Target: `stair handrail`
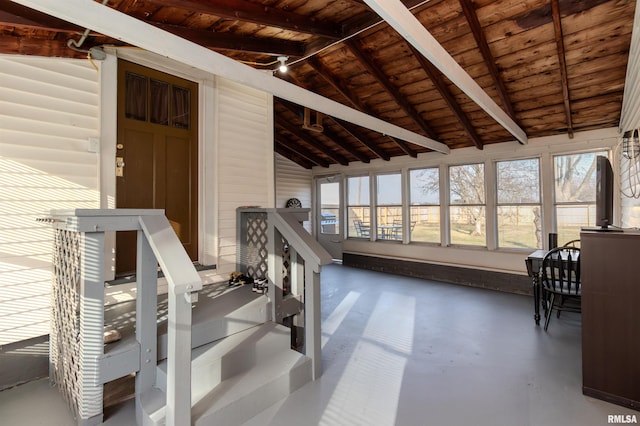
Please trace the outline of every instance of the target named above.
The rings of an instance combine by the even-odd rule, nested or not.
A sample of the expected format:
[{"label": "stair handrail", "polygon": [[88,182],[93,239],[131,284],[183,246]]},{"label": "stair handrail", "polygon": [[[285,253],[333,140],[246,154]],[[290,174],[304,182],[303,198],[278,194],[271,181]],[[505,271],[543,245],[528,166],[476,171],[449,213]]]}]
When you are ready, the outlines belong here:
[{"label": "stair handrail", "polygon": [[275,291],[275,283],[281,281],[281,267],[275,265],[282,265],[282,259],[277,263],[278,252],[275,248],[279,237],[285,238],[289,246],[289,250],[304,259],[304,304],[305,318],[304,322],[305,338],[305,355],[311,359],[312,377],[314,381],[320,377],[322,369],[321,364],[321,311],[320,280],[321,266],[332,263],[332,257],[316,239],[306,231],[300,222],[300,215],[293,209],[284,210],[278,209],[266,209],[268,226],[269,254],[269,266],[268,270],[269,284],[269,296],[272,300],[272,315],[274,321],[281,319],[279,310],[282,305],[282,292]]},{"label": "stair handrail", "polygon": [[274,209],[267,211],[269,223],[274,225],[288,242],[290,246],[293,246],[296,250],[309,264],[315,272],[319,272],[319,266],[332,263],[332,257],[327,251],[312,235],[308,233],[300,223],[298,217],[295,213],[284,212]]},{"label": "stair handrail", "polygon": [[74,243],[73,248],[81,251],[79,268],[82,274],[78,277],[76,269],[66,274],[65,263],[54,268],[71,277],[70,287],[78,286],[80,304],[79,321],[82,348],[77,364],[83,366],[80,375],[79,407],[75,408],[79,424],[97,424],[102,422],[103,373],[100,366],[103,355],[104,274],[105,232],[118,231],[137,231],[136,302],[136,339],[139,345],[139,369],[136,375],[136,415],[138,423],[142,424],[139,396],[155,385],[157,357],[156,344],[157,297],[158,263],[168,283],[168,299],[166,424],[173,426],[191,424],[191,305],[197,301],[197,291],[202,289],[202,280],[163,211],[156,209],[73,209],[69,210],[52,210],[49,216],[38,220],[49,224],[61,233],[84,234],[83,244]]},{"label": "stair handrail", "polygon": [[197,291],[202,290],[202,280],[168,220],[165,216],[139,216],[140,225],[152,251],[167,280],[168,286],[167,362],[166,405],[166,424],[172,426],[191,424],[191,304],[197,301]]}]

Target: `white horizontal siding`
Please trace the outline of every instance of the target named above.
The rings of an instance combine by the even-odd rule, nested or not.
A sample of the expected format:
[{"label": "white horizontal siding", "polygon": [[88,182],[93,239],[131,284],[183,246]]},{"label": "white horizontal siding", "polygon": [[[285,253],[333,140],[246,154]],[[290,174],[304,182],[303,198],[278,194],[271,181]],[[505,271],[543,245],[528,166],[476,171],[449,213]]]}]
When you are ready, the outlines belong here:
[{"label": "white horizontal siding", "polygon": [[0,55],[0,345],[49,333],[52,232],[49,226],[35,222],[52,209],[87,208],[99,208],[98,175],[98,153],[88,152],[88,137],[99,137],[99,75],[87,61],[6,55]]},{"label": "white horizontal siding", "polygon": [[218,198],[217,211],[218,235],[218,259],[217,264],[219,273],[223,275],[235,270],[236,254],[236,209],[241,206],[273,207],[274,180],[273,145],[273,118],[272,95],[222,79],[217,79],[216,129],[218,170],[217,177]]},{"label": "white horizontal siding", "polygon": [[[276,207],[281,208],[286,207],[286,202],[291,198],[296,198],[300,200],[303,208],[311,208],[312,204],[312,170],[306,169],[278,154],[275,154],[275,167],[276,203]],[[304,226],[307,231],[311,232],[311,221],[305,221]]]}]

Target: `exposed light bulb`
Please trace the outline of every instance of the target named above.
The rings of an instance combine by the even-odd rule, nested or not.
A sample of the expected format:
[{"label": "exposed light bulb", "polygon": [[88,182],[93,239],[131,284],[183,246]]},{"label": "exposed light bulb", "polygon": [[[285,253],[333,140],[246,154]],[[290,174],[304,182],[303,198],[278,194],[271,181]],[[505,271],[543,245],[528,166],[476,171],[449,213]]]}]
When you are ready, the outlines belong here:
[{"label": "exposed light bulb", "polygon": [[288,68],[286,64],[286,62],[289,58],[285,56],[280,56],[276,59],[282,64],[279,67],[279,71],[282,73],[286,73]]}]

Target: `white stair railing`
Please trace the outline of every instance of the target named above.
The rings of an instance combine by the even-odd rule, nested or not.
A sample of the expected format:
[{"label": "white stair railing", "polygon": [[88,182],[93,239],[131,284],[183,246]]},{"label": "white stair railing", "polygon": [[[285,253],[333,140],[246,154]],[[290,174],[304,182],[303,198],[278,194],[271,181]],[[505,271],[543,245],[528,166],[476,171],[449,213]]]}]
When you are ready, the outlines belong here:
[{"label": "white stair railing", "polygon": [[[162,268],[168,284],[168,336],[166,425],[185,425],[191,423],[191,308],[202,285],[201,279],[162,210],[118,209],[53,210],[49,217],[40,220],[50,223],[56,231],[56,246],[54,252],[54,270],[52,320],[50,343],[50,378],[57,383],[73,410],[79,425],[97,425],[102,423],[103,384],[136,371],[136,413],[138,424],[143,424],[140,396],[155,385],[157,357],[157,264]],[[137,257],[136,342],[105,355],[103,340],[104,314],[104,232],[138,230]]]},{"label": "white stair railing", "polygon": [[[251,209],[238,209],[238,269],[251,275],[266,275],[269,280],[268,295],[271,301],[273,321],[282,323],[285,316],[290,316],[299,313],[286,302],[293,300],[283,298],[283,284],[286,274],[294,300],[299,302],[304,311],[304,352],[312,361],[312,376],[314,380],[321,376],[321,315],[320,280],[321,266],[332,262],[331,256],[304,228],[300,222],[308,219],[309,209]],[[287,249],[283,248],[282,241],[286,241]]]}]

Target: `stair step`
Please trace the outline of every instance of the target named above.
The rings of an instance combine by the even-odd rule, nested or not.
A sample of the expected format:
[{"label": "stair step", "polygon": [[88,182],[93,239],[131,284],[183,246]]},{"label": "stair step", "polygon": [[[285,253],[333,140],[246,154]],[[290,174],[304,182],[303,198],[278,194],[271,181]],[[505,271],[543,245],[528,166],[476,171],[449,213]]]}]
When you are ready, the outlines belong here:
[{"label": "stair step", "polygon": [[[230,335],[266,322],[269,317],[269,302],[266,296],[252,292],[250,286],[231,288],[225,283],[207,285],[199,294],[199,299],[192,311],[192,349],[218,340]],[[116,325],[122,336],[122,340],[105,345],[105,353],[101,358],[100,382],[105,383],[134,373],[138,370],[140,360],[139,345],[136,340],[133,322],[126,323],[127,319],[135,316],[135,301],[109,307],[105,314],[105,322]],[[167,347],[167,322],[162,317],[166,308],[166,296],[161,296],[158,305],[158,360],[166,359]]]},{"label": "stair step", "polygon": [[[253,292],[250,285],[234,288],[229,288],[226,283],[215,284],[216,288],[212,288],[206,293],[200,293],[198,302],[192,312],[192,348],[198,347],[266,322],[269,318],[269,303],[267,297]],[[158,360],[166,359],[167,349],[167,323],[164,321],[158,325]]]},{"label": "stair step", "polygon": [[[243,423],[311,380],[311,361],[306,356],[290,349],[289,330],[283,326],[269,322],[240,332],[221,340],[196,349],[192,353],[192,423],[197,425],[218,424],[230,425]],[[166,383],[166,366],[164,362],[158,366],[159,387],[143,396],[141,400],[148,424],[163,424],[165,415],[164,410],[164,386],[162,382]]]}]

